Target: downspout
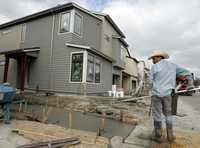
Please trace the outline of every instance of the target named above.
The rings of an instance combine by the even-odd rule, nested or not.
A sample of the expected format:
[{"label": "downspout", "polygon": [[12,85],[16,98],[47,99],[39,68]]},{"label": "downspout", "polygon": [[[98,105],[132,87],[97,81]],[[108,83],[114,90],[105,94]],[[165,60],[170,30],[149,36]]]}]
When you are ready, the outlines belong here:
[{"label": "downspout", "polygon": [[49,89],[52,90],[54,85],[52,84],[54,84],[53,75],[53,69],[52,71],[53,65],[53,45],[54,37],[55,23],[55,16],[53,12],[54,11],[51,12],[53,17],[52,24],[51,38],[50,49],[50,60],[49,65],[50,63],[49,68]]}]

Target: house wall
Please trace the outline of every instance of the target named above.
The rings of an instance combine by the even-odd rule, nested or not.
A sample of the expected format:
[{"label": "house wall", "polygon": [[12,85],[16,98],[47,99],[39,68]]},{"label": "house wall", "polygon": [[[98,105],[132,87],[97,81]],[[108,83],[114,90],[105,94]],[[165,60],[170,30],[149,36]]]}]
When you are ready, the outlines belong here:
[{"label": "house wall", "polygon": [[[0,51],[3,50],[3,51],[7,50],[11,50],[18,49],[20,48],[21,38],[22,25],[18,25],[3,29],[0,30]],[[8,82],[14,86],[16,86],[16,81],[17,71],[16,64],[17,66],[17,61],[13,59],[10,59],[9,64],[8,74],[7,78],[7,82]],[[0,82],[3,82],[4,69],[4,65],[0,65]],[[1,59],[4,60],[4,56],[2,55]]]},{"label": "house wall", "polygon": [[133,76],[138,77],[138,71],[137,62],[134,60],[130,58],[126,58],[125,70],[123,71]]},{"label": "house wall", "polygon": [[[111,63],[99,57],[101,59],[102,65],[102,75],[101,84],[88,83],[85,87],[83,83],[77,83],[70,82],[70,73],[71,61],[70,57],[72,52],[76,52],[83,51],[83,49],[75,48],[70,47],[66,46],[66,43],[71,43],[80,45],[84,45],[92,47],[98,50],[100,50],[101,25],[99,20],[86,14],[82,12],[79,11],[77,12],[83,16],[83,33],[81,37],[73,33],[65,33],[61,34],[57,32],[59,32],[59,24],[60,14],[55,15],[55,26],[54,35],[52,57],[51,83],[51,89],[57,91],[61,91],[73,93],[82,93],[84,92],[86,86],[87,92],[88,93],[98,93],[110,90],[112,83],[112,70]],[[103,79],[106,75],[108,77],[104,79]]]},{"label": "house wall", "polygon": [[99,16],[102,20],[102,24],[101,41],[101,51],[106,55],[112,58],[116,61],[116,62],[113,64],[122,68],[124,68],[125,64],[125,62],[121,61],[121,43],[119,39],[118,38],[114,38],[113,36],[117,37],[121,37],[120,36],[113,27],[107,20],[104,16],[99,15]]},{"label": "house wall", "polygon": [[87,88],[87,92],[90,93],[95,93],[95,92],[99,93],[103,93],[108,91],[112,89],[112,63],[104,59],[99,57],[99,58],[101,61],[101,73],[100,78],[101,76],[100,83],[101,84],[88,83]]},{"label": "house wall", "polygon": [[125,68],[125,61],[122,61],[121,58],[121,43],[119,39],[115,38],[113,38],[112,41],[113,57],[112,57],[115,61],[114,66],[117,66],[121,68]]},{"label": "house wall", "polygon": [[[70,73],[71,61],[70,57],[72,52],[83,51],[83,49],[68,47],[65,43],[72,43],[82,45],[87,45],[96,49],[96,50],[100,50],[101,42],[101,22],[100,20],[80,11],[76,10],[83,16],[83,33],[81,37],[71,32],[62,34],[59,33],[59,29],[60,13],[27,22],[26,25],[26,37],[25,42],[22,43],[18,42],[19,48],[23,48],[40,47],[37,59],[33,60],[30,66],[30,78],[28,86],[25,88],[32,89],[36,89],[37,86],[42,90],[49,90],[61,92],[82,93],[85,89],[84,83],[74,83],[70,82]],[[87,93],[101,93],[106,91],[111,90],[112,82],[112,63],[104,59],[105,58],[98,57],[101,61],[102,66],[101,73],[101,81],[99,84],[91,83],[86,83],[86,89]],[[10,67],[13,69],[17,69],[17,65],[15,65],[14,68]],[[17,49],[16,47],[12,49]]]},{"label": "house wall", "polygon": [[38,85],[39,89],[49,89],[49,71],[50,67],[49,67],[51,51],[51,37],[53,16],[47,16],[47,17],[41,18],[36,20],[30,21],[26,23],[26,37],[25,42],[21,44],[21,48],[40,47],[40,52],[39,50],[38,58],[32,61],[32,63],[30,66],[30,79],[29,83],[28,88],[32,88],[35,89]]},{"label": "house wall", "polygon": [[0,32],[0,51],[1,49],[5,50],[8,50],[19,49],[21,40],[21,35],[22,25],[15,25],[17,26],[8,27],[10,28],[1,29]]},{"label": "house wall", "polygon": [[59,52],[54,53],[54,64],[53,71],[54,71],[52,79],[53,81],[53,90],[56,91],[60,92],[77,93],[81,93],[83,94],[85,90],[87,94],[88,93],[102,93],[107,91],[111,89],[112,83],[112,64],[106,60],[100,57],[97,58],[100,59],[102,65],[101,66],[101,81],[99,84],[91,83],[72,82],[70,81],[71,67],[71,53],[76,52],[83,52],[84,50],[82,49],[64,46],[63,48],[59,48]]},{"label": "house wall", "polygon": [[96,50],[100,50],[101,42],[101,36],[102,24],[101,20],[98,19],[77,9],[74,10],[83,17],[83,30],[82,35],[81,37],[73,33],[71,43],[84,45],[92,47],[96,49]]},{"label": "house wall", "polygon": [[114,30],[114,29],[111,25],[105,18],[104,16],[100,16],[102,20],[102,27],[101,42],[101,51],[105,54],[110,57],[113,57],[112,39],[112,37],[113,35],[118,36],[120,35]]}]

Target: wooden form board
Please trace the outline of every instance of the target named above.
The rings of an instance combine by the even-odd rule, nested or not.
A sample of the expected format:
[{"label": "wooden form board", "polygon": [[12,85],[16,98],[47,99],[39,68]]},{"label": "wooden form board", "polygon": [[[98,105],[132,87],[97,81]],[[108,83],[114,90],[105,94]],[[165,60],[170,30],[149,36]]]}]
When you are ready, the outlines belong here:
[{"label": "wooden form board", "polygon": [[25,121],[20,121],[15,120],[13,126],[13,131],[15,131],[27,138],[33,140],[37,142],[44,141],[53,140],[57,139],[70,138],[75,137],[80,138],[81,142],[82,143],[75,146],[71,146],[70,148],[95,148],[107,148],[109,144],[109,139],[102,137],[97,136],[97,133],[72,129],[67,129],[56,125],[48,124],[44,124],[39,122]]}]

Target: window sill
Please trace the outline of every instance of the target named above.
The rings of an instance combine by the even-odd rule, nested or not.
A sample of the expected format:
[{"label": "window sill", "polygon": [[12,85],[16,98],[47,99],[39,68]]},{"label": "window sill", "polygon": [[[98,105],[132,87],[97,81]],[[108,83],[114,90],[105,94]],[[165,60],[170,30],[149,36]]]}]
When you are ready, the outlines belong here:
[{"label": "window sill", "polygon": [[59,32],[58,31],[58,35],[63,35],[73,33],[69,31],[70,32],[61,32],[63,33]]},{"label": "window sill", "polygon": [[72,34],[80,38],[84,37],[81,35],[83,34],[80,35],[74,32],[71,32]]}]

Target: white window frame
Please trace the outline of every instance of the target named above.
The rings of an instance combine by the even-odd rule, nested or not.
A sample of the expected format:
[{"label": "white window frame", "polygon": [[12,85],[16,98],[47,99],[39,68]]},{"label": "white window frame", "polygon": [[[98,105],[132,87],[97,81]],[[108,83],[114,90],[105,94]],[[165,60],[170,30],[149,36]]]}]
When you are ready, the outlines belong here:
[{"label": "white window frame", "polygon": [[126,58],[125,47],[124,49],[123,45],[121,45],[120,52],[120,59],[124,62],[126,62]]},{"label": "white window frame", "polygon": [[[100,84],[101,82],[101,78],[102,68],[101,70],[102,66],[102,63],[100,59],[96,56],[95,61],[95,72],[94,70],[95,75],[94,76],[94,80],[95,84]],[[97,83],[95,78],[96,76],[96,64],[97,64],[96,60],[99,60],[100,63],[98,63],[100,67],[100,81],[98,82]]]},{"label": "white window frame", "polygon": [[[87,54],[93,56],[94,58],[94,77],[93,75],[94,79],[93,77],[93,82],[85,81],[88,83],[93,84],[101,84],[101,79],[102,67],[102,63],[99,57],[95,55],[90,53],[89,51]],[[95,80],[96,68],[96,60],[97,58],[100,62],[99,64],[100,66],[100,82],[96,82]],[[87,68],[86,70],[86,79],[87,81]],[[88,58],[87,61],[88,63]]]},{"label": "white window frame", "polygon": [[[56,34],[61,35],[71,33],[72,33],[78,37],[82,38],[83,36],[84,29],[83,24],[83,17],[80,13],[73,9],[74,10],[67,11],[60,13],[59,18],[59,20],[58,33]],[[68,13],[70,14],[69,23],[69,31],[67,32],[60,33],[62,32],[60,32],[61,26],[61,24],[62,14],[66,14],[64,13]],[[81,15],[81,21],[82,19],[81,24],[81,33],[80,35],[74,32],[75,24],[75,14],[79,15],[80,17]]]},{"label": "white window frame", "polygon": [[[69,83],[85,83],[86,81],[86,76],[87,70],[86,72],[87,68],[87,51],[79,51],[77,52],[71,52],[70,57],[70,70],[69,79]],[[83,64],[82,77],[82,81],[79,82],[71,81],[71,74],[72,62],[72,58],[73,54],[78,54],[81,53],[83,54]]]},{"label": "white window frame", "polygon": [[21,42],[24,43],[26,39],[26,29],[27,31],[26,23],[25,23],[23,24],[22,24],[21,37]]},{"label": "white window frame", "polygon": [[[87,67],[87,75],[86,75],[86,80],[88,83],[93,83],[94,82],[94,78],[95,78],[95,56],[92,54],[91,53],[88,53],[88,55],[87,55],[88,57],[91,56],[93,58],[93,78],[92,81],[88,81],[88,67]],[[89,61],[89,58],[87,58],[87,65]],[[92,62],[92,61],[91,61]],[[88,65],[87,66],[88,66]]]},{"label": "white window frame", "polygon": [[4,66],[5,64],[5,60],[0,60],[0,66]]},{"label": "white window frame", "polygon": [[[73,33],[78,36],[81,37],[82,37],[83,31],[83,16],[79,13],[76,11],[74,11],[73,14],[73,19],[74,17],[73,24]],[[75,30],[75,15],[76,15],[80,16],[81,20],[81,27],[80,25],[81,30],[80,34],[76,33]]]},{"label": "white window frame", "polygon": [[[67,11],[60,13],[59,18],[59,24],[58,31],[58,35],[67,34],[71,32],[72,30],[71,31],[72,18],[73,18],[72,15],[71,11]],[[62,15],[64,14],[68,13],[69,13],[69,31],[65,32],[60,32],[61,26]]]},{"label": "white window frame", "polygon": [[[70,68],[69,73],[70,71],[69,76],[69,83],[80,83],[78,84],[82,83],[93,84],[97,84],[95,85],[101,84],[102,67],[102,63],[100,58],[97,56],[89,52],[88,51],[83,49],[83,51],[71,52],[70,57]],[[79,54],[77,53],[82,53],[83,55],[83,66],[82,77],[82,81],[79,82],[71,81],[71,74],[72,62],[72,58],[73,54]],[[93,56],[94,56],[94,64],[96,64],[96,62],[95,60],[98,59],[100,62],[100,82],[95,82],[95,67],[96,65],[94,67],[94,78],[93,82],[87,82],[87,70],[88,58],[88,54],[92,55]]]},{"label": "white window frame", "polygon": [[1,33],[2,36],[6,35],[12,32],[12,29],[10,28],[8,29],[2,30]]}]

